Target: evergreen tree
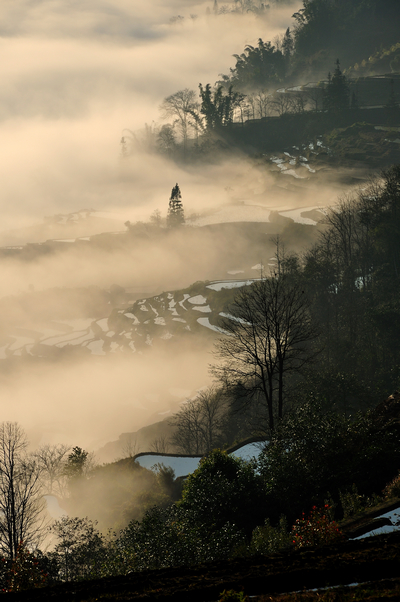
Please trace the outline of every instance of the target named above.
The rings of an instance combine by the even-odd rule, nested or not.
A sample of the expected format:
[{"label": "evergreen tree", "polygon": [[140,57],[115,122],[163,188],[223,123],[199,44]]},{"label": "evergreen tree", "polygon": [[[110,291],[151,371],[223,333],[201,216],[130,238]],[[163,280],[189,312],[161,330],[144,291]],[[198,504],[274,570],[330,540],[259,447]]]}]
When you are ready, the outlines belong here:
[{"label": "evergreen tree", "polygon": [[347,82],[347,78],[343,74],[340,68],[340,63],[338,58],[337,60],[335,69],[333,75],[328,74],[328,84],[325,90],[324,97],[324,109],[331,111],[341,110],[349,108],[350,93],[349,86]]},{"label": "evergreen tree", "polygon": [[171,192],[167,217],[167,223],[168,227],[177,227],[185,223],[184,212],[181,197],[181,193],[178,183],[173,188]]},{"label": "evergreen tree", "polygon": [[287,63],[290,59],[290,56],[293,54],[294,50],[294,43],[290,28],[287,28],[287,29],[283,38],[282,45],[282,51],[283,55],[287,61]]}]

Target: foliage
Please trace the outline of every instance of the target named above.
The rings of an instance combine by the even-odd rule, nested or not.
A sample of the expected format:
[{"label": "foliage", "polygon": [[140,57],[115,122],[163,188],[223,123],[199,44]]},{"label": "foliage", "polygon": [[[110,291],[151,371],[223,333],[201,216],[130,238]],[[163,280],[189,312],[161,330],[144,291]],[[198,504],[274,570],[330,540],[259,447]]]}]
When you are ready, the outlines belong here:
[{"label": "foliage", "polygon": [[394,24],[399,18],[399,6],[397,2],[392,0],[355,0],[349,3],[344,0],[339,0],[333,4],[330,0],[303,0],[303,7],[293,15],[295,22],[294,33],[297,63],[304,65],[303,61],[306,57],[309,63],[317,63],[318,53],[325,49],[325,56],[337,55],[339,48],[348,60],[358,61],[372,53],[383,44],[398,42],[398,33]]},{"label": "foliage", "polygon": [[232,85],[238,90],[247,92],[259,88],[276,87],[285,75],[287,66],[287,62],[284,58],[289,56],[292,51],[293,44],[290,29],[288,29],[285,35],[283,50],[277,48],[270,42],[264,42],[260,37],[257,46],[246,45],[242,54],[233,54],[236,60],[236,64],[234,68],[230,70],[230,76],[223,76],[223,81],[224,85]]},{"label": "foliage", "polygon": [[[219,450],[215,450],[201,460],[199,468],[186,479],[179,507],[186,512],[188,519],[192,524],[200,526],[208,533],[216,532],[228,523],[240,529],[244,529],[247,534],[251,533],[255,526],[261,522],[264,510],[264,500],[262,478],[255,472],[253,464]],[[250,507],[253,509],[251,513],[247,512]]]},{"label": "foliage", "polygon": [[0,560],[3,564],[3,571],[5,568],[4,581],[4,587],[3,591],[10,592],[14,592],[33,588],[44,587],[49,584],[51,579],[49,575],[46,571],[49,567],[49,562],[40,551],[35,553],[30,552],[22,542],[20,542],[15,558],[11,561],[7,561],[4,557]]},{"label": "foliage", "polygon": [[286,548],[292,544],[292,537],[288,530],[288,526],[286,517],[282,515],[279,520],[278,526],[274,527],[270,523],[270,519],[266,519],[263,526],[258,526],[253,532],[250,547],[250,552],[254,554],[270,554]]},{"label": "foliage", "polygon": [[178,497],[180,488],[179,482],[175,482],[171,474],[163,470],[157,471],[149,470],[143,467],[131,457],[97,467],[92,472],[89,479],[82,480],[76,490],[77,496],[72,499],[68,499],[64,505],[71,516],[88,516],[91,520],[98,521],[99,529],[104,532],[110,527],[117,531],[127,526],[130,521],[141,519],[146,511],[155,504],[165,507]]},{"label": "foliage", "polygon": [[87,462],[89,456],[88,452],[77,446],[75,446],[72,451],[69,455],[65,466],[64,471],[66,475],[69,479],[74,479],[82,477],[84,474],[85,465]]},{"label": "foliage", "polygon": [[337,59],[335,69],[333,75],[328,74],[328,84],[324,90],[323,101],[323,108],[329,111],[336,111],[350,108],[349,107],[350,101],[350,92],[346,77],[341,71],[340,66],[339,59]]},{"label": "foliage", "polygon": [[315,390],[326,405],[346,412],[353,411],[357,403],[362,403],[365,409],[367,400],[382,397],[390,390],[399,377],[397,357],[400,350],[400,306],[397,293],[400,274],[400,233],[398,216],[399,212],[400,167],[396,166],[383,173],[381,178],[373,180],[368,187],[352,196],[343,199],[327,213],[325,229],[316,245],[305,254],[303,273],[305,287],[311,300],[311,311],[322,326],[320,338],[322,352],[312,374],[308,390]]},{"label": "foliage", "polygon": [[232,589],[233,590],[225,590],[220,594],[221,596],[219,600],[219,602],[248,602],[249,600],[248,596],[245,595],[244,592],[238,592]]},{"label": "foliage", "polygon": [[226,92],[221,85],[212,90],[211,85],[207,84],[204,89],[201,83],[199,85],[201,101],[200,113],[205,116],[206,128],[209,132],[214,129],[229,125],[233,122],[233,115],[235,108],[243,101],[243,96],[239,93],[233,91],[233,87],[231,84]]},{"label": "foliage", "polygon": [[106,547],[104,538],[96,527],[97,523],[92,521],[87,518],[69,517],[63,517],[51,526],[50,530],[58,539],[53,555],[53,558],[58,560],[58,575],[61,580],[66,581],[71,581],[95,578],[103,576],[103,565],[106,555]]},{"label": "foliage", "polygon": [[295,523],[292,528],[293,545],[297,548],[318,546],[335,542],[343,538],[343,534],[335,521],[331,520],[329,513],[330,509],[328,505],[325,505],[324,508],[318,508],[314,505],[307,518],[303,511],[301,518],[296,519]]},{"label": "foliage", "polygon": [[383,491],[384,496],[386,499],[397,498],[395,497],[400,497],[400,474],[398,474],[390,483],[386,485]]},{"label": "foliage", "polygon": [[282,512],[291,520],[314,505],[321,505],[329,491],[335,502],[339,501],[340,491],[351,490],[354,482],[362,495],[370,495],[375,491],[382,489],[387,479],[387,475],[393,475],[396,469],[396,464],[400,459],[400,450],[396,433],[378,431],[368,417],[357,416],[352,419],[333,413],[322,412],[315,403],[299,406],[295,411],[274,434],[269,444],[260,455],[258,469],[265,482],[268,512],[271,520],[277,520]]},{"label": "foliage", "polygon": [[155,506],[147,511],[141,522],[131,522],[127,528],[123,530],[117,543],[127,556],[130,568],[136,570],[193,564],[205,561],[220,560],[230,557],[239,546],[243,544],[243,534],[233,525],[225,524],[218,530],[212,533],[208,532],[200,525],[193,523],[191,515],[183,508],[177,505],[173,505],[164,509]]},{"label": "foliage", "polygon": [[343,492],[339,490],[339,496],[343,514],[343,518],[347,518],[356,514],[366,509],[366,508],[378,505],[383,499],[374,492],[371,497],[359,494],[357,487],[353,482],[351,489]]}]

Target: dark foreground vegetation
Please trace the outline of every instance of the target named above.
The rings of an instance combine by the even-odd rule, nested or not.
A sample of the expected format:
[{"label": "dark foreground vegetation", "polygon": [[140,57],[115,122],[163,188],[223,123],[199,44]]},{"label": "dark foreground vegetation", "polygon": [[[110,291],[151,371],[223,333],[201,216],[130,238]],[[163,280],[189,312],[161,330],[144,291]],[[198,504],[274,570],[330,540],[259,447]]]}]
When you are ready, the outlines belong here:
[{"label": "dark foreground vegetation", "polygon": [[[400,533],[394,533],[356,541],[351,541],[309,550],[301,550],[270,556],[256,556],[185,568],[161,569],[96,580],[70,583],[18,593],[9,594],[10,599],[23,602],[39,600],[76,601],[87,602],[97,600],[143,601],[148,600],[186,602],[190,599],[194,602],[230,601],[247,602],[249,595],[259,602],[274,600],[324,600],[328,601],[363,600],[400,600],[399,559]],[[290,594],[283,593],[323,587],[341,586],[327,591]],[[363,583],[357,587],[346,587],[346,584]]]}]

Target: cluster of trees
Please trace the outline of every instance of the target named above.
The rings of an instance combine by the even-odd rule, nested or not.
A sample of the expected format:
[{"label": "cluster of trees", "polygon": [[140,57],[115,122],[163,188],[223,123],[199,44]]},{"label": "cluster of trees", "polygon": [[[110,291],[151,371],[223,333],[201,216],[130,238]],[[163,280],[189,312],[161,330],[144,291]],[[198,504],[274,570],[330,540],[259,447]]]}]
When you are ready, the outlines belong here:
[{"label": "cluster of trees", "polygon": [[[234,0],[233,4],[228,5],[226,4],[219,5],[218,0],[214,0],[212,11],[214,15],[234,14],[236,13],[238,14],[253,13],[257,15],[262,15],[269,9],[269,5],[265,3],[260,0]],[[207,14],[212,13],[208,7]],[[276,2],[280,0],[274,0]]]},{"label": "cluster of trees", "polygon": [[[329,0],[303,0],[303,7],[293,14],[294,25],[272,41],[265,41],[260,38],[256,46],[246,45],[242,53],[234,55],[236,63],[228,75],[222,75],[213,88],[210,84],[200,86],[200,103],[194,90],[184,89],[166,98],[161,105],[163,117],[173,117],[173,122],[162,126],[157,133],[157,146],[165,155],[176,155],[180,144],[185,157],[189,148],[199,150],[199,135],[203,144],[210,144],[203,134],[218,130],[221,126],[256,118],[289,113],[302,113],[307,108],[337,110],[357,106],[357,100],[354,95],[350,98],[348,83],[337,62],[334,72],[327,82],[322,81],[320,87],[304,89],[297,93],[286,94],[273,92],[280,86],[289,86],[311,77],[315,79],[325,78],[331,63],[332,54],[340,55],[346,66],[374,53],[379,46],[398,43],[398,33],[394,25],[400,16],[400,7],[395,0],[378,1],[360,0],[350,3],[340,0],[336,2]],[[265,10],[265,6],[256,7],[254,2],[238,0],[232,11]],[[221,10],[215,1],[214,11],[217,15]],[[189,137],[195,141],[189,145]]]},{"label": "cluster of trees", "polygon": [[[340,66],[338,58],[333,73],[328,72],[326,81],[296,89],[283,89],[275,91],[270,86],[274,80],[274,89],[279,81],[275,76],[268,77],[264,71],[272,69],[271,64],[260,59],[261,51],[265,52],[278,53],[284,60],[284,55],[269,44],[264,44],[260,39],[258,48],[247,47],[248,58],[243,54],[240,60],[242,66],[237,68],[237,77],[226,78],[213,87],[209,84],[205,85],[199,84],[200,102],[196,101],[196,94],[194,90],[184,89],[166,98],[161,105],[162,117],[173,117],[173,122],[162,126],[155,135],[155,149],[171,158],[194,156],[200,155],[209,149],[211,143],[219,140],[224,128],[253,119],[261,119],[271,116],[303,115],[311,111],[323,111],[329,115],[350,109],[357,109],[358,105],[355,93],[350,94],[350,85]],[[393,92],[388,102],[392,108],[397,104],[395,96]],[[243,83],[246,78],[253,84],[248,87]],[[258,58],[249,60],[255,53]],[[254,65],[258,61],[263,68]],[[328,118],[327,123],[332,124]]]},{"label": "cluster of trees", "polygon": [[16,559],[22,541],[25,549],[36,549],[46,536],[47,525],[45,495],[54,495],[66,498],[70,496],[77,480],[87,474],[93,466],[93,457],[79,447],[72,448],[64,445],[46,445],[33,452],[27,452],[28,441],[25,433],[18,423],[4,422],[0,424],[0,552],[12,562]]},{"label": "cluster of trees", "polygon": [[378,1],[358,0],[349,4],[341,0],[334,2],[330,0],[303,0],[303,7],[293,14],[294,24],[274,40],[265,42],[261,38],[255,47],[247,45],[241,55],[234,55],[237,64],[231,69],[229,75],[224,75],[221,82],[226,86],[233,84],[238,91],[248,93],[256,90],[276,88],[279,83],[289,85],[311,77],[317,79],[325,74],[330,65],[330,56],[341,54],[346,66],[359,62],[373,54],[378,48],[399,42],[398,33],[394,24],[400,16],[400,9],[395,0]]},{"label": "cluster of trees", "polygon": [[287,28],[285,34],[275,39],[273,43],[269,41],[265,42],[259,37],[257,46],[246,45],[242,54],[237,54],[233,55],[236,60],[236,66],[230,69],[230,75],[223,75],[220,83],[226,86],[234,85],[235,88],[243,92],[251,92],[254,90],[276,88],[279,83],[284,81],[289,72],[291,59],[294,51],[294,40],[290,28]]}]

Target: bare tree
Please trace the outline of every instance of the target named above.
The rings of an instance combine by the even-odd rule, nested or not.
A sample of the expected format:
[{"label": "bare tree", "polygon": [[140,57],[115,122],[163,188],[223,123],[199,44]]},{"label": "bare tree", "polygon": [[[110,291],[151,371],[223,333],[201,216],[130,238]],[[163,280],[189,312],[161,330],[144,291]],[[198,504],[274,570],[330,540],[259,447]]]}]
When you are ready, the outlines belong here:
[{"label": "bare tree", "polygon": [[203,454],[208,452],[217,446],[220,440],[223,430],[227,408],[227,404],[222,388],[210,387],[199,393],[195,399],[188,400],[183,406],[179,413],[173,418],[172,423],[176,428],[176,431],[172,438],[172,443],[183,453],[198,455]]},{"label": "bare tree", "polygon": [[285,374],[298,371],[316,355],[312,343],[317,336],[317,331],[311,320],[307,298],[300,286],[291,282],[288,277],[262,278],[249,286],[241,289],[228,311],[227,317],[222,319],[220,325],[228,335],[218,341],[216,345],[216,356],[221,359],[222,363],[213,367],[212,372],[228,387],[242,387],[250,393],[250,400],[255,397],[262,401],[266,409],[269,430],[274,431],[275,420],[283,417]]},{"label": "bare tree", "polygon": [[310,103],[316,112],[322,109],[324,88],[320,85],[314,86],[310,86],[312,85],[303,87],[303,93],[308,103]]},{"label": "bare tree", "polygon": [[165,435],[159,435],[161,436],[155,438],[152,442],[150,446],[150,450],[154,452],[164,454],[164,453],[168,453],[169,449],[169,441],[167,436]]},{"label": "bare tree", "polygon": [[296,114],[301,114],[305,112],[305,110],[307,102],[307,97],[301,92],[291,93],[292,99],[292,111]]},{"label": "bare tree", "polygon": [[281,116],[285,114],[290,113],[293,109],[293,98],[290,93],[282,92],[281,93],[277,92],[270,98],[269,102],[269,106],[271,110]]},{"label": "bare tree", "polygon": [[22,541],[28,548],[37,546],[43,534],[43,515],[44,501],[41,495],[40,470],[36,459],[26,453],[27,441],[25,433],[17,423],[3,422],[0,426],[0,551],[13,560],[16,556],[18,547]]},{"label": "bare tree", "polygon": [[67,494],[67,480],[65,474],[65,466],[68,455],[71,451],[71,447],[64,444],[58,444],[56,445],[45,445],[39,448],[34,454],[37,463],[40,470],[40,478],[43,490],[45,494],[56,495],[63,497]]},{"label": "bare tree", "polygon": [[268,92],[262,90],[257,92],[254,96],[255,100],[258,110],[259,118],[267,117],[269,111],[269,107],[270,95]]},{"label": "bare tree", "polygon": [[139,445],[136,437],[129,433],[128,436],[124,438],[124,442],[122,448],[123,458],[131,458],[138,454],[140,450],[140,445]]},{"label": "bare tree", "polygon": [[175,136],[173,128],[170,124],[165,124],[160,128],[157,139],[159,148],[162,153],[164,153],[168,156],[172,156],[175,150],[176,146]]},{"label": "bare tree", "polygon": [[254,95],[251,94],[246,96],[246,107],[245,109],[248,114],[248,118],[250,118],[250,114],[252,119],[256,119],[256,100]]},{"label": "bare tree", "polygon": [[187,89],[181,90],[165,98],[160,107],[163,117],[163,118],[170,117],[175,118],[174,125],[176,125],[181,135],[183,143],[183,149],[185,154],[187,148],[188,130],[191,122],[190,120],[192,113],[196,111],[198,107],[198,104],[195,99],[197,95],[195,91]]}]

